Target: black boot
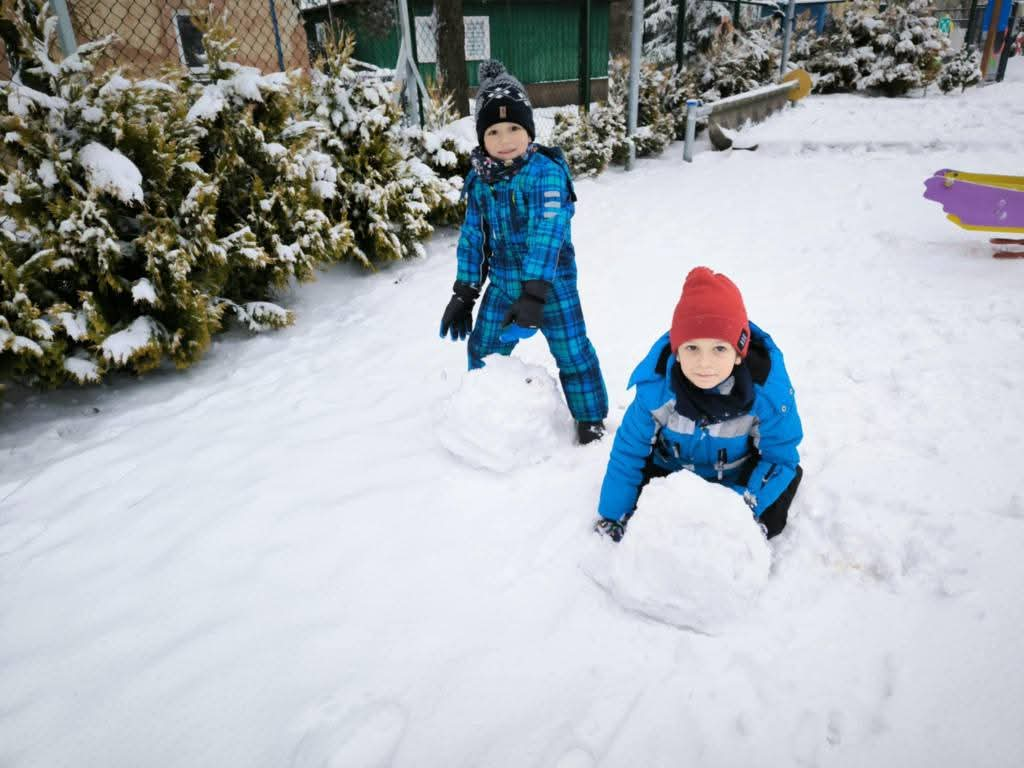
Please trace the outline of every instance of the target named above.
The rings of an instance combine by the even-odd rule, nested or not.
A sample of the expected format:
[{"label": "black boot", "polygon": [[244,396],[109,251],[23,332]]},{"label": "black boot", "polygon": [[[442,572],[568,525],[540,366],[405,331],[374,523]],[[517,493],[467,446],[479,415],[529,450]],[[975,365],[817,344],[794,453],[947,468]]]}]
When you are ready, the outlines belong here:
[{"label": "black boot", "polygon": [[576,426],[578,441],[579,445],[585,445],[601,439],[605,433],[605,427],[603,421],[578,421]]}]

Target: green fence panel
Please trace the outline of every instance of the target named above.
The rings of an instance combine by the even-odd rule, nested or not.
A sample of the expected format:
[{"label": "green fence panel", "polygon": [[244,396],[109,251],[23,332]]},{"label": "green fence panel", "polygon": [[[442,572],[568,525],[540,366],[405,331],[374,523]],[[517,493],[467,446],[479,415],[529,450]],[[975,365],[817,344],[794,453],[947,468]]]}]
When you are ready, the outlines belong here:
[{"label": "green fence panel", "polygon": [[[512,73],[525,83],[573,80],[578,78],[580,0],[466,0],[463,11],[465,16],[488,16],[489,24],[491,57],[501,60]],[[334,12],[335,23],[353,30],[356,36],[355,58],[386,68],[394,67],[399,53],[399,37],[397,29],[382,38],[361,33],[353,11],[342,8]],[[590,62],[592,77],[604,77],[607,71],[609,13],[607,0],[593,0],[591,9]],[[430,16],[432,9],[432,0],[417,0],[411,4],[414,16]],[[478,61],[468,61],[467,73],[471,87],[477,85]],[[421,63],[419,67],[423,78],[434,78],[436,69],[434,63]]]}]

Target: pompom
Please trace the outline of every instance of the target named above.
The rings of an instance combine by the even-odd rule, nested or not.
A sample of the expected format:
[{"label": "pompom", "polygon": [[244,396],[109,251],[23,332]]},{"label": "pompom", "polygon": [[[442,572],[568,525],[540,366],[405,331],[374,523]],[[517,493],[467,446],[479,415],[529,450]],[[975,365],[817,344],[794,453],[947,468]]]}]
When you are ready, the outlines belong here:
[{"label": "pompom", "polygon": [[483,61],[479,66],[478,73],[478,79],[481,84],[487,80],[491,80],[503,74],[507,71],[504,65],[498,60],[491,59]]}]

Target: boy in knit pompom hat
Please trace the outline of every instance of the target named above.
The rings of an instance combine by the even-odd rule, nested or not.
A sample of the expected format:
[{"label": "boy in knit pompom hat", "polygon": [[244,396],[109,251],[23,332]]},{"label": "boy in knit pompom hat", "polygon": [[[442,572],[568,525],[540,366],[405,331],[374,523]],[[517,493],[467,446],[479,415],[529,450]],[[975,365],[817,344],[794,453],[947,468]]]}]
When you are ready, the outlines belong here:
[{"label": "boy in knit pompom hat", "polygon": [[[481,63],[475,115],[479,146],[472,151],[472,168],[462,189],[467,206],[457,253],[457,276],[452,296],[442,316],[439,334],[457,341],[468,338],[469,369],[483,367],[485,357],[494,353],[509,355],[519,340],[541,330],[558,367],[563,390],[582,445],[601,438],[608,409],[607,393],[595,349],[588,338],[577,288],[577,271],[570,224],[576,199],[569,169],[560,151],[537,144],[532,109],[525,87],[496,60]],[[475,325],[472,310],[486,279],[487,284]]]},{"label": "boy in knit pompom hat", "polygon": [[599,518],[594,529],[619,542],[642,489],[650,479],[686,469],[710,481],[725,484],[743,496],[769,539],[782,531],[802,474],[797,447],[802,438],[802,427],[782,353],[766,333],[749,321],[740,291],[729,278],[706,267],[696,267],[687,276],[668,331],[655,344],[633,373],[628,386],[636,386],[636,395],[616,433],[599,500]]}]

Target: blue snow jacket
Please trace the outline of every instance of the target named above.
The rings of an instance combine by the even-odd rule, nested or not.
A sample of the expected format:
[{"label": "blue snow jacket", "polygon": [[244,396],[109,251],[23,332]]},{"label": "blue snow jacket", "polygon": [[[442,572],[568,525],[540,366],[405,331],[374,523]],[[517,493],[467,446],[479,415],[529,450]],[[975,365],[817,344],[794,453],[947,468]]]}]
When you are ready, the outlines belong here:
[{"label": "blue snow jacket", "polygon": [[671,354],[668,332],[658,340],[632,374],[629,384],[637,392],[616,434],[600,496],[599,514],[606,519],[620,520],[635,508],[642,483],[644,467],[649,457],[656,466],[671,473],[685,468],[708,480],[725,484],[743,496],[757,517],[776,500],[794,478],[799,460],[797,447],[802,438],[802,428],[791,385],[780,351],[768,335],[751,322],[751,351],[743,365],[752,365],[751,357],[757,355],[759,370],[753,373],[753,402],[749,411],[715,423],[693,421],[677,409],[677,395],[671,370],[679,365]]},{"label": "blue snow jacket", "polygon": [[463,192],[467,200],[467,208],[459,242],[457,280],[479,286],[487,276],[513,299],[520,295],[522,281],[543,280],[553,284],[563,280],[575,281],[577,272],[570,223],[575,211],[575,197],[569,168],[559,151],[544,149],[529,152],[524,166],[513,176],[490,185],[483,182],[474,169],[467,175]]}]

